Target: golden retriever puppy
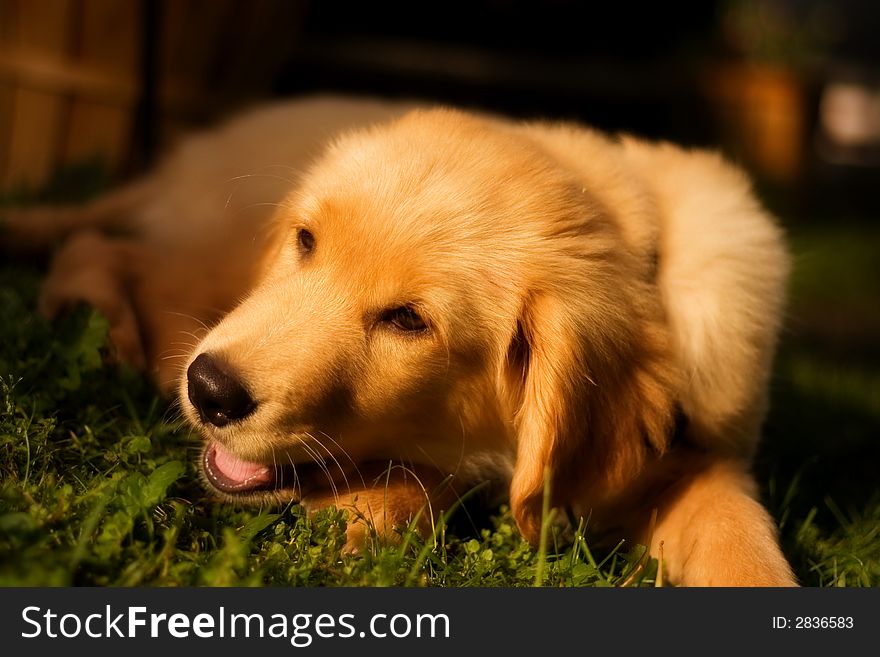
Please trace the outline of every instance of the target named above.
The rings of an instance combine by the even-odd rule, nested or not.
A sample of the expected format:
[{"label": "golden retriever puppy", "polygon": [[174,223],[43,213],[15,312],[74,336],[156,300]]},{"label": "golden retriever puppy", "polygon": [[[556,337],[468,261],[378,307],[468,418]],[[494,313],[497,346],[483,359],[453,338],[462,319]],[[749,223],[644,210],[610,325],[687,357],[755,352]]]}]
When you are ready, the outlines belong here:
[{"label": "golden retriever puppy", "polygon": [[37,243],[64,232],[71,233],[56,256],[41,301],[49,315],[74,300],[88,300],[107,315],[119,357],[152,369],[164,390],[177,387],[184,414],[205,438],[201,464],[208,487],[229,500],[298,500],[309,509],[334,504],[352,510],[351,544],[363,539],[364,521],[386,534],[418,515],[424,525],[471,486],[485,480],[504,482],[519,529],[530,542],[539,540],[546,481],[554,504],[589,520],[593,533],[648,542],[654,555],[662,552],[668,578],[681,585],[794,585],[795,579],[778,546],[773,520],[758,502],[749,469],[765,412],[767,381],[779,326],[788,262],[780,230],[755,200],[744,175],[714,154],[624,138],[614,140],[579,125],[514,122],[447,109],[411,109],[405,105],[321,97],[261,109],[183,145],[155,174],[82,210],[28,211],[6,217],[18,243]]}]

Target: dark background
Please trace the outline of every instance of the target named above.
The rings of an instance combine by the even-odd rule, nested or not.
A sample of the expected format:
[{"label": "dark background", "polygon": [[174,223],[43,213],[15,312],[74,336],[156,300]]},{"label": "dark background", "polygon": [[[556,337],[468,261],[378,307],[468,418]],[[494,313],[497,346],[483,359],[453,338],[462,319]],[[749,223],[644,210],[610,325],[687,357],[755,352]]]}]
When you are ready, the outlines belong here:
[{"label": "dark background", "polygon": [[694,145],[720,148],[757,177],[775,211],[800,222],[825,214],[876,215],[880,205],[875,193],[880,161],[880,5],[870,0],[708,0],[668,3],[493,0],[366,3],[320,0],[0,0],[0,187],[41,187],[60,169],[98,158],[115,177],[136,175],[182,133],[267,98],[322,91],[415,98],[493,110],[516,116],[575,119],[612,131],[622,131]]},{"label": "dark background", "polygon": [[[575,119],[612,131],[625,131],[692,145],[718,147],[745,166],[762,182],[781,212],[805,221],[830,210],[874,215],[880,207],[875,192],[880,162],[880,6],[869,0],[733,0],[672,3],[482,0],[467,2],[282,2],[264,0],[246,3],[193,3],[205,24],[219,26],[214,61],[199,76],[209,94],[190,118],[199,120],[262,95],[286,95],[325,90],[421,98],[500,111],[514,116]],[[835,140],[828,125],[834,118],[825,106],[830,91],[842,83],[860,85],[873,101],[870,109],[853,112],[872,126],[872,136],[850,144]],[[173,29],[168,25],[173,3],[147,3],[146,56],[160,60],[147,87],[161,91]],[[272,75],[260,82],[247,72],[253,48],[272,50]],[[186,43],[181,43],[174,61],[189,61]]]}]

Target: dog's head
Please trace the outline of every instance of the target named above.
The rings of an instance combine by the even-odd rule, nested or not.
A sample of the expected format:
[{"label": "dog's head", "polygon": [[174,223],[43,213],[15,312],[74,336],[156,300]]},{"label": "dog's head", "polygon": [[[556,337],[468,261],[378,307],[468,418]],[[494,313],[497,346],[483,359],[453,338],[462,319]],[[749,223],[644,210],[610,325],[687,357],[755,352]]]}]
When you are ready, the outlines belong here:
[{"label": "dog's head", "polygon": [[537,536],[545,466],[553,472],[556,502],[563,502],[588,482],[598,491],[617,485],[638,470],[650,449],[662,450],[669,422],[670,396],[659,307],[613,219],[583,187],[583,183],[517,127],[445,110],[415,112],[392,124],[344,136],[327,151],[277,213],[276,232],[257,287],[196,348],[181,386],[182,407],[207,440],[202,462],[209,482],[227,495],[239,497],[295,496],[293,481],[279,475],[287,465],[320,462],[343,469],[358,463],[393,459],[435,467],[453,475],[475,462],[512,462],[511,502],[520,527],[529,539]]}]

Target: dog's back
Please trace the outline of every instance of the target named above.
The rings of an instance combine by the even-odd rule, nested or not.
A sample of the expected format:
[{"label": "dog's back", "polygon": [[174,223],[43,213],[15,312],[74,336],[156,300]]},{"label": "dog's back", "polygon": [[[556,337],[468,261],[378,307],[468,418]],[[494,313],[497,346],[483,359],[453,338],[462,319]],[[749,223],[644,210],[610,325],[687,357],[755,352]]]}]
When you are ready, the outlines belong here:
[{"label": "dog's back", "polygon": [[624,141],[625,156],[649,187],[656,201],[660,223],[658,279],[680,365],[686,377],[681,399],[682,409],[691,422],[690,438],[704,447],[741,456],[752,457],[766,409],[766,388],[782,318],[789,259],[782,232],[773,218],[760,207],[744,174],[714,153],[684,150],[669,144],[651,144],[628,139]]},{"label": "dog's back", "polygon": [[583,178],[584,186],[604,207],[604,211],[618,223],[621,236],[643,268],[646,278],[656,280],[666,313],[678,364],[685,380],[679,401],[689,421],[689,438],[703,447],[745,457],[752,456],[765,412],[767,382],[781,320],[789,262],[781,230],[756,200],[746,176],[713,151],[687,150],[668,143],[651,143],[628,137],[616,140],[583,127],[560,124],[529,124],[524,131]]}]

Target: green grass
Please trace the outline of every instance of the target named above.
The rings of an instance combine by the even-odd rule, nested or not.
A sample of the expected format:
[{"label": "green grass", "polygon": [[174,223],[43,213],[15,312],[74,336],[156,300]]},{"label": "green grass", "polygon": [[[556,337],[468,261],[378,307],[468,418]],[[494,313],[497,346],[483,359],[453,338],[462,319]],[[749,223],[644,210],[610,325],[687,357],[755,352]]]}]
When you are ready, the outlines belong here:
[{"label": "green grass", "polygon": [[[501,507],[484,519],[465,516],[424,539],[403,528],[400,544],[385,547],[374,542],[358,556],[343,554],[345,514],[332,509],[307,518],[295,504],[283,509],[245,509],[212,503],[204,497],[193,462],[198,442],[146,380],[132,371],[105,363],[106,322],[84,307],[51,325],[33,313],[42,265],[6,259],[0,267],[0,585],[265,585],[578,586],[653,585],[658,564],[638,545],[620,544],[614,550],[592,551],[584,536],[588,528],[562,531],[548,524],[541,545],[534,549],[520,539],[509,511]],[[773,384],[773,406],[757,468],[766,502],[781,525],[785,549],[804,585],[877,586],[880,581],[880,364],[876,342],[878,282],[870,248],[880,237],[830,229],[796,232],[793,241],[800,256],[793,281],[793,306]]]},{"label": "green grass", "polygon": [[383,546],[374,541],[360,556],[343,555],[345,514],[331,509],[309,518],[294,504],[285,509],[241,509],[206,501],[194,465],[197,441],[142,377],[127,369],[105,364],[106,322],[94,312],[82,307],[53,326],[32,312],[41,269],[20,262],[0,266],[0,585],[329,585],[556,586],[652,584],[657,565],[640,546],[621,545],[594,557],[580,532],[562,532],[548,526],[541,556],[520,538],[508,510],[501,509],[485,523],[467,522],[453,533],[444,522],[425,540],[404,527],[398,545]]},{"label": "green grass", "polygon": [[826,586],[880,586],[880,277],[876,245],[880,243],[880,230],[869,225],[828,223],[792,231],[790,240],[796,261],[790,288],[791,306],[771,389],[771,409],[756,469],[765,486],[766,500],[781,524],[784,546],[803,584]]}]

